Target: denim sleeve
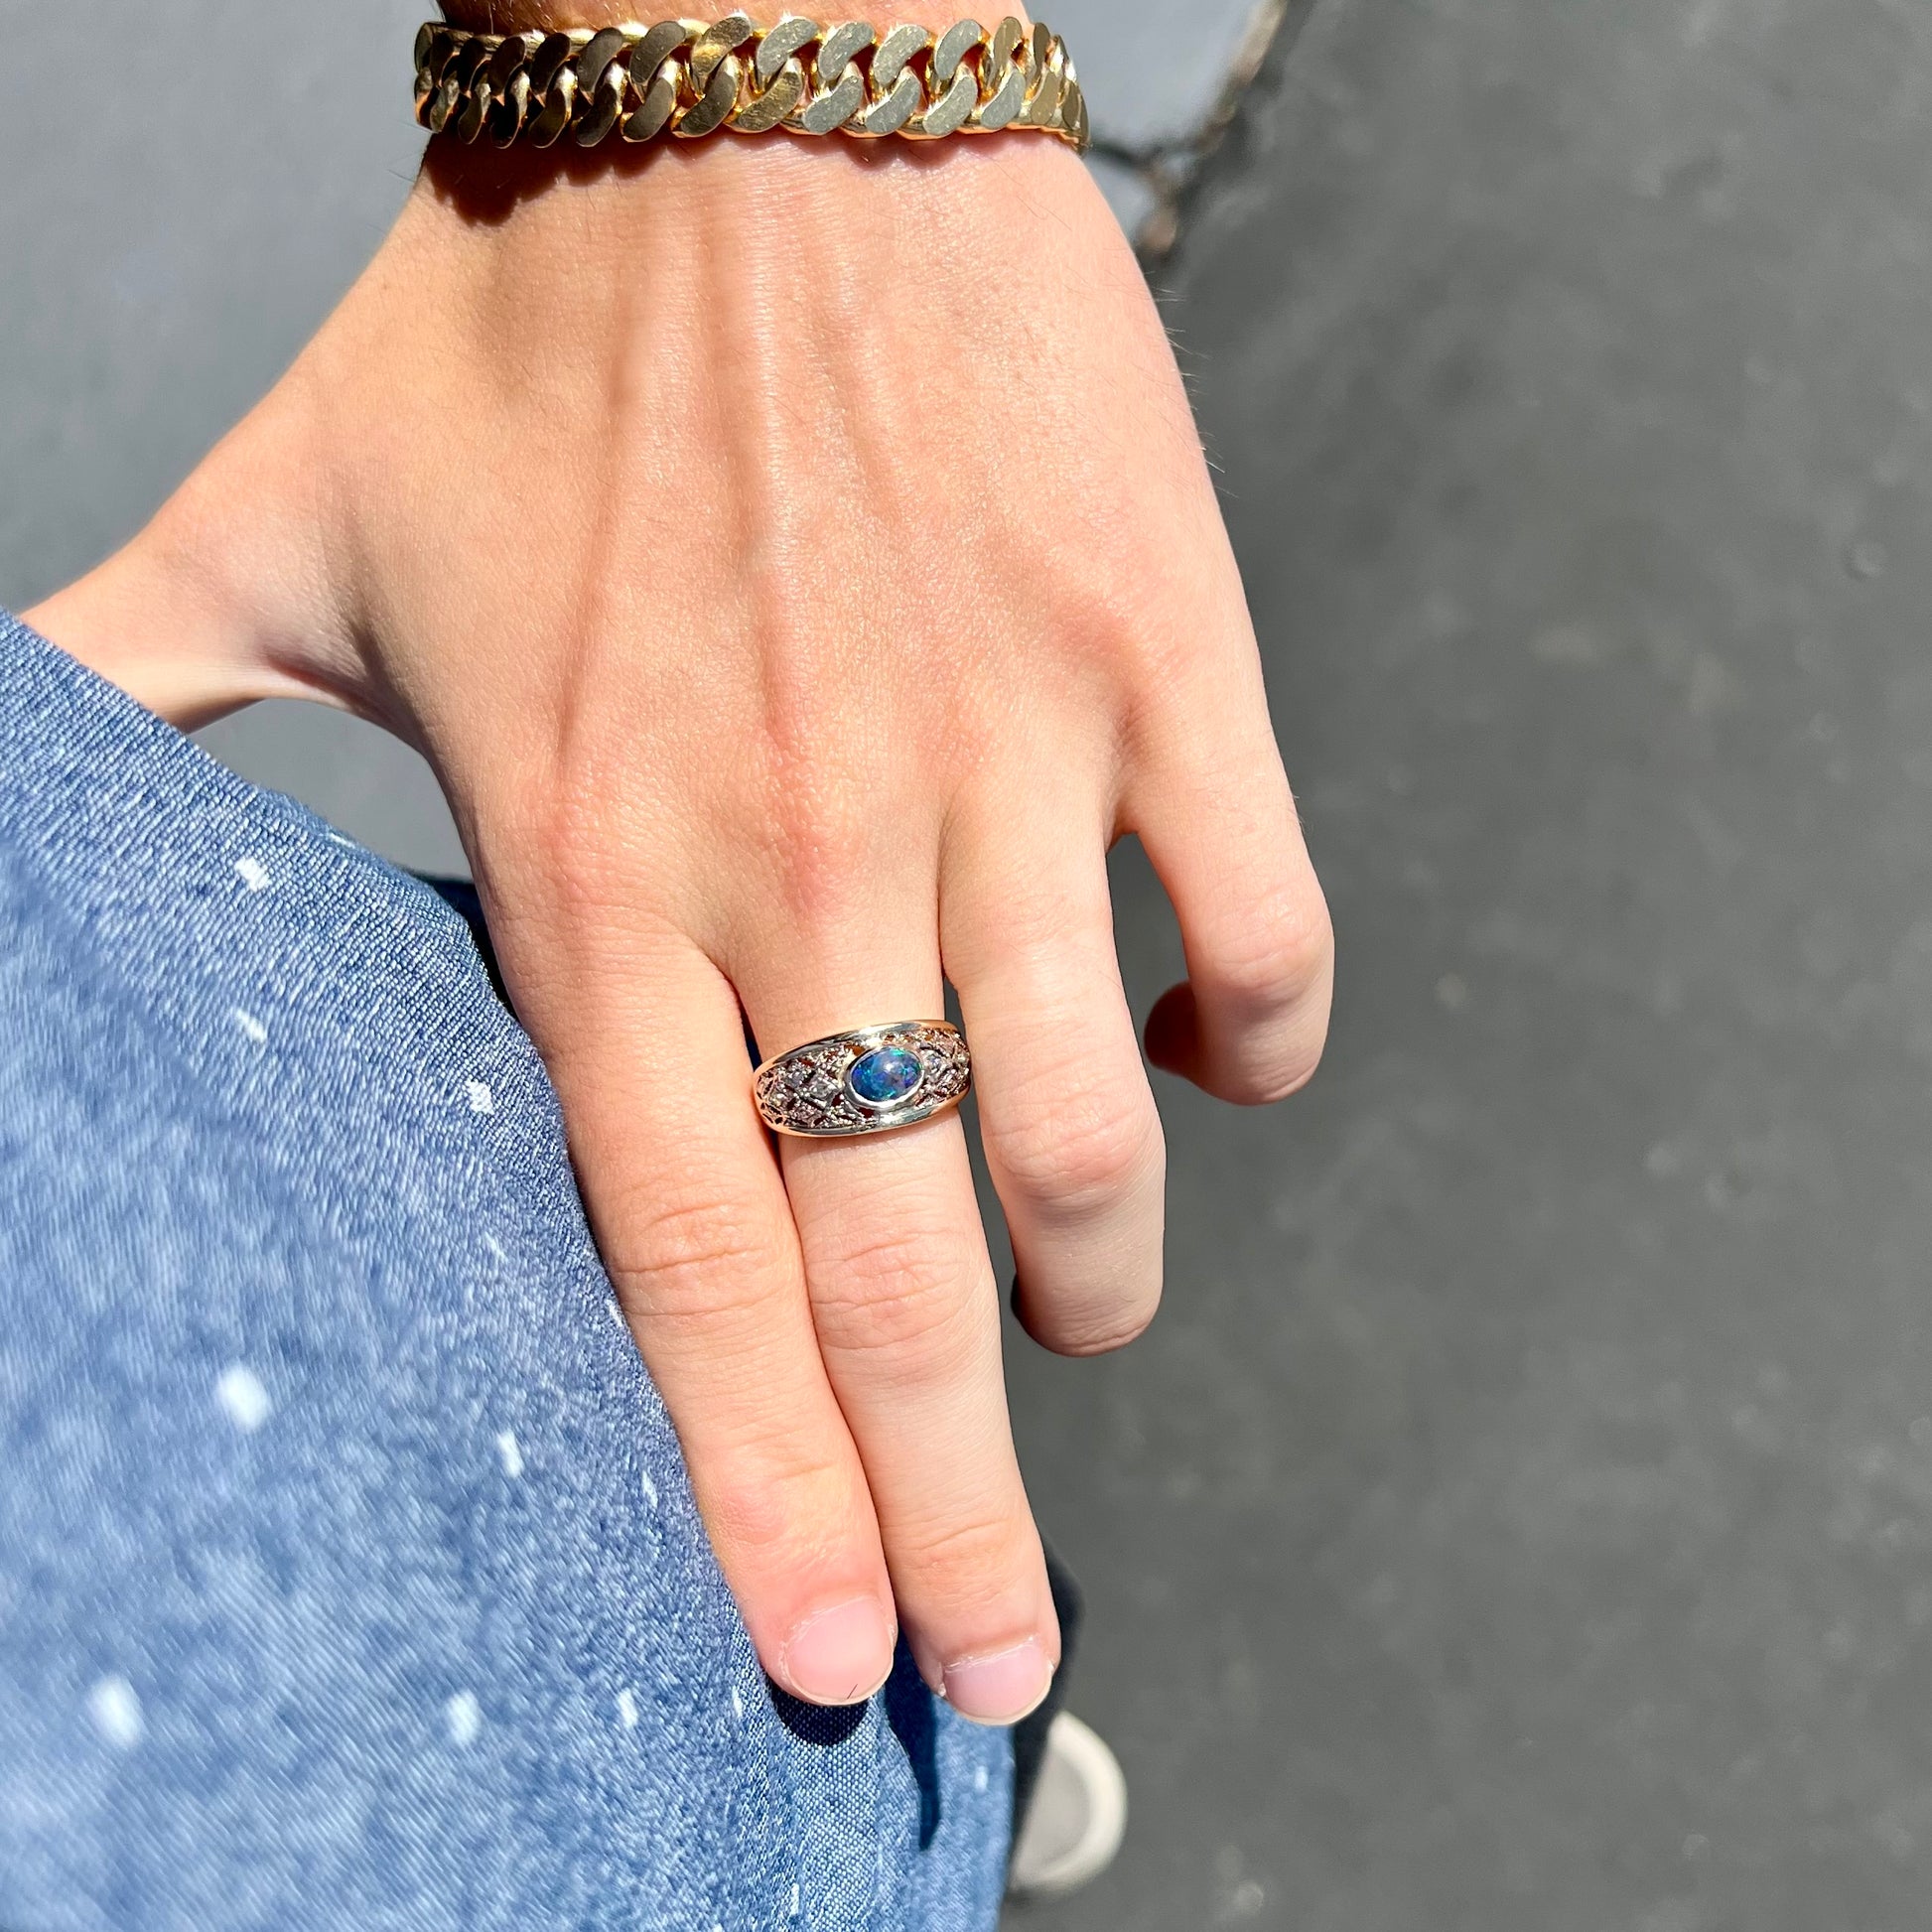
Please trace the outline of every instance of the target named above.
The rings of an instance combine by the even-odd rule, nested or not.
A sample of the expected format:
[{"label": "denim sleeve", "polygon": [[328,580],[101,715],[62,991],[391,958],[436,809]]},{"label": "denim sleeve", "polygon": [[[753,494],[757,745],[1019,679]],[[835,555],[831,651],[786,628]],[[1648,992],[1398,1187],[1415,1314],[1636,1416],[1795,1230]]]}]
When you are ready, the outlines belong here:
[{"label": "denim sleeve", "polygon": [[1007,1843],[1011,1745],[932,1701],[906,1660],[870,1707],[833,1717],[788,1704],[762,1676],[696,1518],[675,1436],[616,1307],[574,1191],[556,1100],[529,1042],[493,995],[463,921],[438,898],[286,800],[247,785],[29,630],[0,617],[0,1926],[28,1928],[990,1928],[997,1915]]}]

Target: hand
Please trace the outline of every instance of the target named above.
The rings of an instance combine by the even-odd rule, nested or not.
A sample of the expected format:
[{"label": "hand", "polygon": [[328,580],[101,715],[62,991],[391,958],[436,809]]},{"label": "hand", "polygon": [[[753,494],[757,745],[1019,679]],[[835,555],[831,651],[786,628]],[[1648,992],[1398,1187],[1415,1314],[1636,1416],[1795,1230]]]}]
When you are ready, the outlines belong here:
[{"label": "hand", "polygon": [[1272,736],[1242,592],[1166,337],[1120,232],[1071,152],[1030,137],[879,151],[776,137],[572,161],[433,146],[421,185],[370,268],[294,369],[127,551],[32,617],[49,634],[183,724],[267,694],[315,695],[385,722],[435,761],[472,857],[514,1003],[554,1077],[600,1247],[680,1436],[714,1545],[766,1668],[802,1699],[855,1701],[888,1673],[897,1608],[925,1677],[970,1718],[1011,1721],[1044,1694],[1059,1641],[1005,1411],[998,1301],[956,1118],[864,1142],[769,1144],[752,1107],[740,1007],[766,1053],[848,1027],[939,1013],[949,980],[974,1047],[984,1148],[1019,1257],[1021,1319],[1045,1346],[1076,1355],[1120,1346],[1151,1319],[1161,1288],[1164,1143],[1115,962],[1104,854],[1138,833],[1178,910],[1189,974],[1148,1022],[1149,1056],[1231,1101],[1274,1101],[1310,1077],[1327,1023],[1331,938]]}]

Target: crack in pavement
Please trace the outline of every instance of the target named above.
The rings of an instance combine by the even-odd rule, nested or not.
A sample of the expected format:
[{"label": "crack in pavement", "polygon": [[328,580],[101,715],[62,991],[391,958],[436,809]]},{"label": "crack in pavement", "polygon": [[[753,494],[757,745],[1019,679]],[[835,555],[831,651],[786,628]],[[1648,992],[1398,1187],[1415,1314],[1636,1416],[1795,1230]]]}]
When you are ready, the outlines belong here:
[{"label": "crack in pavement", "polygon": [[1179,137],[1148,143],[1121,143],[1096,132],[1091,152],[1133,173],[1154,197],[1154,206],[1134,234],[1134,245],[1144,265],[1159,263],[1173,250],[1195,206],[1217,171],[1213,166],[1259,82],[1274,81],[1313,8],[1315,0],[1256,0],[1248,25],[1211,107],[1193,127]]}]

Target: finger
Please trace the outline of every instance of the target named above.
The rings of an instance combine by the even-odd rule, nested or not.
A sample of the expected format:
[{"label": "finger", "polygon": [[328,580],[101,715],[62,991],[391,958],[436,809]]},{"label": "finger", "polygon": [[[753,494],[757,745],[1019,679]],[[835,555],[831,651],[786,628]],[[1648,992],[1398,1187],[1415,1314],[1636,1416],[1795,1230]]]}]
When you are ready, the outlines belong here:
[{"label": "finger", "polygon": [[862,1466],[819,1357],[789,1204],[750,1095],[750,1064],[737,998],[714,966],[681,938],[625,951],[621,975],[573,986],[568,1029],[540,1041],[574,1130],[573,1147],[601,1249],[643,1355],[680,1436],[696,1500],[762,1664],[782,1687],[812,1704],[849,1704],[870,1696],[889,1675],[896,1636],[891,1587]]},{"label": "finger", "polygon": [[1124,1345],[1151,1322],[1161,1295],[1165,1166],[1163,1135],[1119,974],[1105,867],[1105,829],[1096,819],[1083,833],[1075,810],[1046,825],[962,817],[946,870],[942,944],[974,1052],[979,1117],[988,1166],[1006,1214],[1018,1271],[1016,1310],[1031,1335],[1058,1353],[1091,1355]]},{"label": "finger", "polygon": [[1327,908],[1305,845],[1288,783],[1258,696],[1250,714],[1260,725],[1237,746],[1205,735],[1199,744],[1176,747],[1137,782],[1129,799],[1130,818],[1176,910],[1189,979],[1162,997],[1150,1017],[1145,1037],[1151,1060],[1225,1099],[1245,1104],[1271,1103],[1297,1090],[1314,1073],[1326,1037],[1333,978],[1333,943]]},{"label": "finger", "polygon": [[[1012,1724],[1041,1701],[1058,1661],[1059,1642],[1040,1549],[1017,1463],[1005,1400],[998,1304],[957,1115],[853,1141],[783,1141],[783,1162],[824,1364],[866,1468],[900,1616],[923,1676],[967,1718]],[[762,1047],[770,1053],[847,1029],[938,1014],[942,990],[930,913],[919,942],[899,900],[897,916],[859,917],[851,940],[826,946],[812,965],[766,957],[735,976]],[[896,957],[877,944],[882,930],[897,933]]]}]

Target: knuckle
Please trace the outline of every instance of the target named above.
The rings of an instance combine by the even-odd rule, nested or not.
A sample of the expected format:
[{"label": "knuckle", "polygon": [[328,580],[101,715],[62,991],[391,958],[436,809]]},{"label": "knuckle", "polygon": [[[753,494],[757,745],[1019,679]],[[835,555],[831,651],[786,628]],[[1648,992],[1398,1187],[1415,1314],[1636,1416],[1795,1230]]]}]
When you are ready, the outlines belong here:
[{"label": "knuckle", "polygon": [[782,1274],[785,1258],[765,1213],[745,1202],[714,1196],[661,1204],[629,1215],[608,1258],[611,1273],[621,1286],[636,1290],[652,1319],[701,1320],[757,1303]]},{"label": "knuckle", "polygon": [[1211,964],[1212,984],[1218,999],[1237,1020],[1263,1025],[1298,1007],[1326,982],[1333,958],[1333,938],[1326,902],[1317,890],[1297,888],[1274,895],[1221,939]]},{"label": "knuckle", "polygon": [[753,835],[763,840],[770,874],[808,930],[837,919],[851,904],[854,882],[865,878],[873,861],[877,830],[862,786],[826,785],[822,780],[809,786],[780,782],[769,786]]},{"label": "knuckle", "polygon": [[697,1468],[693,1475],[702,1492],[713,1540],[735,1570],[759,1582],[836,1569],[849,1564],[852,1547],[860,1541],[860,1515],[847,1473],[830,1459],[798,1464],[778,1454],[745,1459],[734,1479],[721,1481]]},{"label": "knuckle", "polygon": [[1311,1017],[1311,1024],[1298,1026],[1260,1051],[1251,1042],[1245,1054],[1236,1056],[1222,1096],[1236,1104],[1268,1106],[1297,1094],[1311,1081],[1319,1065],[1326,1041],[1326,1008]]},{"label": "knuckle", "polygon": [[1027,1200],[1073,1218],[1109,1208],[1142,1185],[1160,1180],[1165,1165],[1165,1145],[1159,1118],[1150,1098],[1120,1079],[1057,1090],[1051,1107],[1029,1108],[1021,1118],[988,1129],[989,1148],[1004,1174]]},{"label": "knuckle", "polygon": [[1325,1004],[1311,1026],[1303,1030],[1301,1036],[1293,1043],[1285,1064],[1278,1070],[1265,1099],[1266,1103],[1284,1099],[1306,1087],[1314,1077],[1325,1051],[1328,1027],[1328,1015]]},{"label": "knuckle", "polygon": [[821,1339],[830,1348],[858,1355],[892,1354],[911,1363],[956,1367],[961,1358],[961,1337],[973,1304],[971,1267],[963,1246],[920,1226],[870,1232],[843,1247],[813,1274],[813,1302]]},{"label": "knuckle", "polygon": [[1090,1358],[1116,1352],[1140,1338],[1152,1323],[1159,1309],[1160,1295],[1158,1288],[1151,1295],[1129,1301],[1114,1299],[1082,1306],[1059,1306],[1040,1317],[1030,1314],[1026,1324],[1031,1335],[1053,1352],[1067,1358]]},{"label": "knuckle", "polygon": [[566,919],[599,910],[612,885],[610,855],[619,842],[617,827],[619,808],[612,790],[598,782],[587,765],[571,764],[546,771],[543,782],[528,786],[520,793],[510,828],[511,840],[520,858],[534,870],[546,894],[556,900]]},{"label": "knuckle", "polygon": [[1000,1602],[1009,1595],[1030,1554],[1021,1524],[1011,1515],[979,1510],[913,1538],[906,1559],[914,1573],[921,1597],[955,1615]]}]

